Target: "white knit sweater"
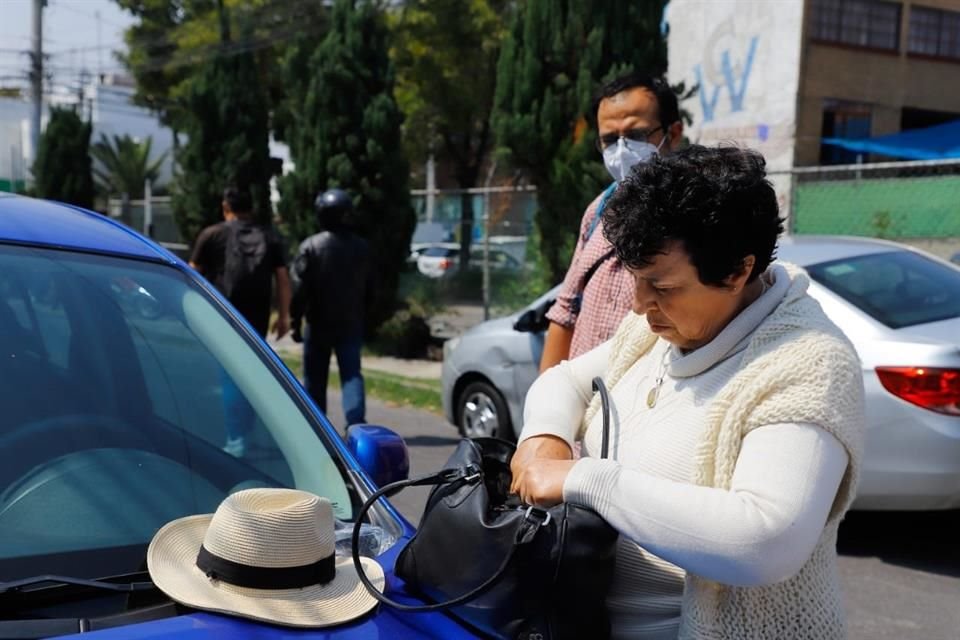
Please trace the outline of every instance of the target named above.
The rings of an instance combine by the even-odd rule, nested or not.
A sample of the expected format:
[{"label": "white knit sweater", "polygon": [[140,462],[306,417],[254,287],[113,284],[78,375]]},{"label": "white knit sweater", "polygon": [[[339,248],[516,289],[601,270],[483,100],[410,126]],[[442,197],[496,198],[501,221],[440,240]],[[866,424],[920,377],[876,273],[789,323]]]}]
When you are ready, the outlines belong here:
[{"label": "white knit sweater", "polygon": [[[806,275],[777,267],[775,287],[742,313],[710,344],[682,357],[656,343],[643,318],[630,316],[604,351],[611,355],[606,380],[614,401],[612,452],[619,462],[584,459],[577,463],[564,486],[565,499],[593,507],[624,533],[610,605],[616,635],[675,638],[683,571],[648,552],[647,548],[687,569],[681,637],[726,638],[790,638],[843,637],[843,621],[835,575],[832,536],[849,499],[859,463],[862,398],[859,367],[848,343],[806,294]],[[523,439],[543,432],[571,439],[580,417],[547,374],[530,393]],[[582,423],[591,424],[583,449],[588,456],[598,449],[598,417],[593,406]],[[655,409],[646,408],[646,395],[664,362],[670,364]],[[848,401],[826,407],[831,382],[846,380]],[[589,354],[568,366],[570,370],[589,368]],[[818,410],[797,399],[805,392]],[[826,372],[825,387],[812,381]],[[821,586],[796,593],[807,582]],[[587,399],[582,382],[576,391]],[[798,608],[810,614],[798,620]],[[801,364],[812,355],[812,365]]]}]

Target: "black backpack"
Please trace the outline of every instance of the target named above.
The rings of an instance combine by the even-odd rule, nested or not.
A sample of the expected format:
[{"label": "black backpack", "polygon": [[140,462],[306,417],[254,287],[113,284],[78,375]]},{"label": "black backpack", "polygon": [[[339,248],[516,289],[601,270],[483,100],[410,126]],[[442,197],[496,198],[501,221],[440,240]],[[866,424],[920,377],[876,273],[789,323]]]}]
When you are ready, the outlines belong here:
[{"label": "black backpack", "polygon": [[226,224],[227,234],[223,280],[223,293],[229,298],[249,292],[260,291],[271,286],[271,275],[267,259],[268,247],[267,231],[259,225],[240,221],[232,221]]}]

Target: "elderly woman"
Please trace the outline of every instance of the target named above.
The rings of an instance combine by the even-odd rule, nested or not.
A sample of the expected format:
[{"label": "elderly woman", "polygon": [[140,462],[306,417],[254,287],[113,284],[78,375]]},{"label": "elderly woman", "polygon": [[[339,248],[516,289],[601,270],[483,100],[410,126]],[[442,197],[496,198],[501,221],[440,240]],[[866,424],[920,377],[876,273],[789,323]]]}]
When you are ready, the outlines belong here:
[{"label": "elderly woman", "polygon": [[[838,524],[852,501],[861,460],[864,417],[861,368],[853,347],[807,292],[808,279],[801,269],[773,262],[782,224],[774,191],[765,177],[763,158],[751,150],[693,147],[638,167],[609,200],[604,231],[636,281],[633,309],[610,341],[571,361],[562,362],[542,375],[526,395],[525,426],[512,465],[514,489],[526,502],[548,506],[563,501],[591,507],[621,533],[614,582],[607,600],[614,638],[804,639],[846,637],[835,550]],[[598,398],[591,399],[591,380],[603,376],[611,396],[610,456],[599,460],[602,423]],[[582,438],[582,458],[572,459],[573,444]]]}]

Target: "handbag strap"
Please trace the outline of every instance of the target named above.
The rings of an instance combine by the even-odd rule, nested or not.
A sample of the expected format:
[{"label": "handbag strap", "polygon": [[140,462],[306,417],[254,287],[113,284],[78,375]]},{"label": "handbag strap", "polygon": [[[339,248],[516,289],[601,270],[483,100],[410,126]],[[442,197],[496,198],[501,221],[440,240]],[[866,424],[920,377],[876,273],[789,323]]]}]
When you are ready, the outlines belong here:
[{"label": "handbag strap", "polygon": [[477,466],[472,464],[465,467],[449,469],[412,479],[398,481],[384,486],[368,498],[361,507],[356,517],[351,542],[353,563],[361,582],[367,590],[376,600],[397,610],[416,613],[443,610],[469,601],[477,597],[498,581],[506,571],[518,547],[533,540],[540,527],[549,522],[550,516],[548,512],[532,506],[528,508],[510,550],[490,577],[473,589],[462,595],[439,603],[420,605],[403,604],[392,599],[379,591],[371,582],[364,572],[359,553],[360,526],[367,511],[380,497],[393,494],[405,488],[413,486],[434,485],[470,484],[482,481],[482,470]]},{"label": "handbag strap", "polygon": [[599,393],[602,407],[602,425],[601,458],[608,458],[610,423],[610,401],[608,391],[602,378],[598,376],[592,379],[592,387],[595,392]]}]

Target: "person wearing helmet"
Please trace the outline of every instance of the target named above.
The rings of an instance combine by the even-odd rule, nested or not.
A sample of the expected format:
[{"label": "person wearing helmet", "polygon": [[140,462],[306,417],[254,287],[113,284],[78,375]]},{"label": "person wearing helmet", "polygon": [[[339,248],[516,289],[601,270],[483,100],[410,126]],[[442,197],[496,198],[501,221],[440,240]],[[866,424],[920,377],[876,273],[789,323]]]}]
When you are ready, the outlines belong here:
[{"label": "person wearing helmet", "polygon": [[[339,189],[329,189],[316,197],[315,206],[320,231],[304,240],[293,263],[294,291],[291,304],[292,339],[303,344],[304,383],[308,392],[322,410],[326,411],[326,394],[331,352],[336,354],[341,381],[343,409],[347,426],[365,422],[365,399],[364,382],[361,372],[361,351],[365,310],[371,289],[372,269],[367,242],[348,228],[348,218],[354,208],[350,195]],[[301,331],[301,323],[305,318],[307,326]]]}]

